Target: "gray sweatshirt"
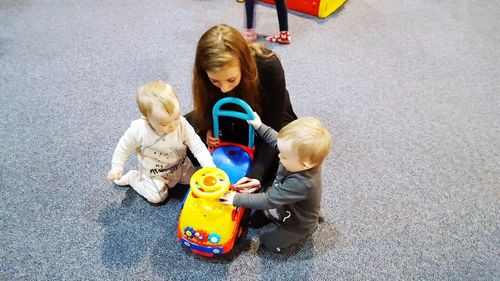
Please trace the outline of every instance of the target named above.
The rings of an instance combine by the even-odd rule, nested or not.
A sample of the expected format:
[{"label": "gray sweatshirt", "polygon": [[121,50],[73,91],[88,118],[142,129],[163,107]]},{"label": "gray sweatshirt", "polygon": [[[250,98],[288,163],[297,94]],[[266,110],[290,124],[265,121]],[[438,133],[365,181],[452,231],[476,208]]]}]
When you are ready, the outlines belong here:
[{"label": "gray sweatshirt", "polygon": [[[270,214],[281,222],[280,226],[294,233],[306,234],[315,230],[318,224],[318,219],[320,215],[320,207],[322,190],[321,171],[321,166],[298,172],[292,173],[288,172],[280,163],[277,174],[272,186],[268,187],[265,192],[253,194],[245,194],[239,193],[235,195],[233,205],[248,208],[262,210],[269,210]],[[258,128],[257,133],[272,146],[277,150],[277,132],[271,128],[263,124]]]}]

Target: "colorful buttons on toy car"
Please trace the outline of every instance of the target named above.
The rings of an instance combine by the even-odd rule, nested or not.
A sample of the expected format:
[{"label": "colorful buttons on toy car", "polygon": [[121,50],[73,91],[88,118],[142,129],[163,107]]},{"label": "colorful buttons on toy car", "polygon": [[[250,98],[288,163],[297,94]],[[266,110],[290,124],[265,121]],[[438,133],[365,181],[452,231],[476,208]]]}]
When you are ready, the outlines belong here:
[{"label": "colorful buttons on toy car", "polygon": [[220,235],[216,234],[217,233],[213,233],[209,235],[208,240],[211,244],[217,244],[219,243],[221,239]]}]

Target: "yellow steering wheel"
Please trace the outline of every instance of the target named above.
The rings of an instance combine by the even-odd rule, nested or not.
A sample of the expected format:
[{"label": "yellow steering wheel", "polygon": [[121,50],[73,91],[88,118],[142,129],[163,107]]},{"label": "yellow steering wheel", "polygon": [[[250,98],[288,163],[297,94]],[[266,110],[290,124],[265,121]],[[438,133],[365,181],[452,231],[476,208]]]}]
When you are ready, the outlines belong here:
[{"label": "yellow steering wheel", "polygon": [[190,182],[190,186],[193,193],[197,196],[201,198],[212,199],[218,198],[228,191],[230,186],[230,181],[228,175],[222,170],[218,168],[214,167],[210,167],[206,168],[203,168],[194,173],[191,178]]}]

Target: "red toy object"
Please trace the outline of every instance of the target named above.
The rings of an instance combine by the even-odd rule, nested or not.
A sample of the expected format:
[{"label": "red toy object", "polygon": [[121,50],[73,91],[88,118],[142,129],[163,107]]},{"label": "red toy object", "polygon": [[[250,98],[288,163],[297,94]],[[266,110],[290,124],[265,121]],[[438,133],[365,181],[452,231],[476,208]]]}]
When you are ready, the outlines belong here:
[{"label": "red toy object", "polygon": [[[288,9],[300,12],[309,14],[321,18],[325,18],[339,8],[346,0],[293,0],[289,1],[286,1],[287,7]],[[275,4],[274,0],[260,0],[263,2],[271,4]]]}]

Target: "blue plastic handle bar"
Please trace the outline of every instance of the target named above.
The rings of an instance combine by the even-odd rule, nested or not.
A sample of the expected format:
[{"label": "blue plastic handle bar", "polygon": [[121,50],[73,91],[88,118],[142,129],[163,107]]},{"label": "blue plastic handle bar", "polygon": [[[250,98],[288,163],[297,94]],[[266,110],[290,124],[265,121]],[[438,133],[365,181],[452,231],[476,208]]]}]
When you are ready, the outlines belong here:
[{"label": "blue plastic handle bar", "polygon": [[[249,105],[244,101],[238,98],[232,97],[226,97],[219,100],[214,106],[212,112],[214,129],[213,133],[215,138],[219,138],[219,127],[218,116],[225,116],[232,117],[244,120],[253,120],[254,118],[253,111]],[[222,110],[220,109],[222,105],[228,104],[230,103],[238,105],[246,111],[246,113],[238,112],[239,111]],[[254,131],[253,126],[249,125],[249,134],[248,132],[249,138],[248,147],[253,148],[254,146]]]}]

